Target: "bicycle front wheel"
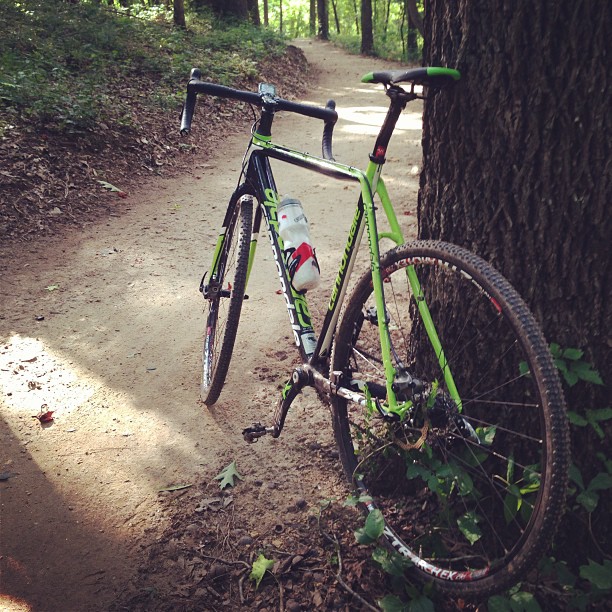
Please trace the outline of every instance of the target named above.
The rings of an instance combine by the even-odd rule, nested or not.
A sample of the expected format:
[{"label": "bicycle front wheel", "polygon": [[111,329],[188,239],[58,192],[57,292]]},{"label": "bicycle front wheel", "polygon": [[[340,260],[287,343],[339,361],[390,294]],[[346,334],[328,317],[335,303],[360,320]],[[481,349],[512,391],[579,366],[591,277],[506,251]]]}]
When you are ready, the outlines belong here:
[{"label": "bicycle front wheel", "polygon": [[[507,281],[487,263],[462,248],[429,240],[402,245],[386,254],[381,261],[386,317],[389,326],[390,352],[396,371],[396,394],[406,410],[401,418],[385,414],[386,390],[371,273],[364,274],[353,291],[338,329],[332,355],[331,371],[341,372],[341,385],[366,396],[365,406],[332,395],[333,426],[344,470],[368,512],[381,511],[385,521],[384,538],[400,553],[409,558],[418,577],[436,582],[443,591],[477,597],[505,589],[524,577],[548,547],[562,513],[569,460],[568,425],[559,379],[545,340],[528,308]],[[419,301],[426,302],[443,352],[435,346],[419,312]],[[415,299],[406,272],[416,273],[423,294]]]},{"label": "bicycle front wheel", "polygon": [[253,201],[251,196],[243,196],[235,202],[230,202],[224,225],[224,240],[215,268],[212,272],[207,291],[208,311],[203,351],[203,370],[201,388],[201,397],[206,405],[211,406],[217,401],[223,387],[229,366],[237,333],[239,319],[244,298],[247,276],[250,242],[252,227]]}]

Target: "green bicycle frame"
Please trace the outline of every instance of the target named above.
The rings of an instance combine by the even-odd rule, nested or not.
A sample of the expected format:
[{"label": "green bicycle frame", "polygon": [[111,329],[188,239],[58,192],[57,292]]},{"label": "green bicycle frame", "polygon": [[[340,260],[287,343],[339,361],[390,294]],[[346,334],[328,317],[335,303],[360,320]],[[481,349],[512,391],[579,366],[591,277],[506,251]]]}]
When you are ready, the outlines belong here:
[{"label": "green bicycle frame", "polygon": [[[379,241],[386,237],[398,245],[405,241],[381,174],[383,164],[373,160],[369,162],[365,172],[354,167],[275,144],[269,136],[263,136],[255,132],[251,141],[256,148],[250,155],[244,183],[234,193],[214,251],[211,277],[216,277],[226,232],[237,201],[243,196],[254,196],[260,205],[256,212],[249,253],[247,281],[253,266],[262,215],[265,220],[297,346],[304,361],[315,367],[323,365],[331,349],[332,339],[364,229],[367,228],[373,288],[386,382],[387,397],[386,410],[402,418],[411,406],[411,402],[398,402],[392,386],[397,372],[391,356],[391,343],[386,314],[383,279],[381,274]],[[319,338],[317,338],[312,327],[306,296],[293,290],[282,255],[283,244],[278,232],[277,210],[278,194],[269,161],[269,157],[342,180],[350,180],[359,182],[361,193],[340,264]],[[461,401],[413,265],[407,267],[407,278],[427,334],[436,354],[449,393],[460,409]],[[374,193],[379,198],[391,231],[378,233],[374,202]]]}]

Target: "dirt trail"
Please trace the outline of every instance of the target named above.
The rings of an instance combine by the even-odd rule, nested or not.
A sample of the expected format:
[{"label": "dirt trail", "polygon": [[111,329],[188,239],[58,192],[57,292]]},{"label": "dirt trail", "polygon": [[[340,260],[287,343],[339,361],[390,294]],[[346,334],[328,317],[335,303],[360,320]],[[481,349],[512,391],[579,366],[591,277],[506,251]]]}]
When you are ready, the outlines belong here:
[{"label": "dirt trail", "polygon": [[[244,477],[234,494],[240,526],[252,536],[269,533],[287,512],[305,512],[318,501],[343,491],[327,411],[309,389],[296,401],[280,440],[264,439],[252,446],[242,442],[240,431],[255,420],[269,422],[280,384],[289,376],[296,354],[288,335],[290,329],[266,237],[262,236],[227,386],[213,411],[199,403],[199,357],[204,319],[198,282],[209,261],[226,200],[234,186],[246,142],[245,134],[228,137],[218,155],[196,165],[192,174],[173,179],[158,179],[130,195],[128,211],[86,229],[37,244],[0,248],[0,473],[0,610],[21,609],[56,611],[107,609],[125,589],[139,562],[144,542],[153,537],[173,518],[161,510],[159,489],[169,485],[209,481],[233,459]],[[382,66],[382,62],[350,56],[327,44],[299,41],[319,80],[303,100],[318,104],[334,97],[340,117],[333,140],[336,159],[363,167],[387,106],[380,88],[359,83],[361,74]],[[356,197],[353,186],[276,164],[278,190],[301,197],[309,217],[326,288],[335,275]],[[420,106],[417,102],[402,118],[384,171],[390,194],[405,204],[401,218],[408,236],[414,232],[420,146]],[[322,126],[314,120],[284,114],[275,121],[275,140],[307,150],[319,152]],[[44,404],[55,413],[53,423],[42,427],[34,417]],[[320,313],[325,289],[312,294],[313,314]]]}]

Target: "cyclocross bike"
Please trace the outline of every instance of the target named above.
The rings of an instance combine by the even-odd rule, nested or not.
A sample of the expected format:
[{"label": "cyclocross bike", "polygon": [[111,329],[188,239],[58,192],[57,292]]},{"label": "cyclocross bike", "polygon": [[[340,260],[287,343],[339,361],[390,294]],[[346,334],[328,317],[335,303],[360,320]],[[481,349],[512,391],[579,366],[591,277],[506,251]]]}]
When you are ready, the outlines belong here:
[{"label": "cyclocross bike", "polygon": [[[369,73],[361,81],[382,85],[391,103],[365,171],[335,161],[332,154],[332,132],[337,119],[333,100],[324,108],[281,99],[271,85],[261,84],[256,94],[202,81],[199,70],[192,71],[181,121],[182,134],[190,130],[197,94],[231,98],[258,108],[238,184],[230,199],[209,270],[199,286],[208,306],[203,355],[202,399],[209,407],[219,398],[227,373],[263,218],[266,225],[301,362],[285,384],[270,427],[257,423],[243,432],[247,441],[281,433],[290,404],[305,386],[313,386],[331,405],[333,429],[344,471],[372,523],[384,521],[383,539],[405,558],[419,578],[433,581],[443,590],[465,596],[482,596],[508,587],[524,577],[549,545],[562,513],[569,460],[568,426],[561,387],[547,344],[531,313],[512,286],[484,260],[457,246],[432,240],[405,243],[381,173],[395,124],[409,100],[432,95],[461,77],[456,70],[432,67]],[[293,289],[278,231],[277,208],[279,197],[269,159],[281,161],[359,185],[360,194],[319,334],[313,328],[306,294]],[[271,129],[276,112],[288,111],[324,121],[322,158],[273,143]],[[364,230],[372,263],[345,298]],[[378,243],[384,236],[398,245],[381,256]],[[377,230],[381,210],[390,229],[384,232]]]}]

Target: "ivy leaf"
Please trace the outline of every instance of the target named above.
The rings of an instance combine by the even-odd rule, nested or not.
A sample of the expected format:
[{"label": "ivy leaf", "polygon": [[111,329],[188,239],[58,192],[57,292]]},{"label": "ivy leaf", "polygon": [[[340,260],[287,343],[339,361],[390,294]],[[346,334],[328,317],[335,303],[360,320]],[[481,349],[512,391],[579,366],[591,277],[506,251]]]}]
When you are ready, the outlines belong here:
[{"label": "ivy leaf", "polygon": [[602,490],[606,490],[612,488],[612,475],[600,472],[592,479],[587,488],[591,491]]},{"label": "ivy leaf", "polygon": [[411,600],[408,610],[411,612],[435,612],[435,608],[433,602],[429,598],[424,595],[421,595],[416,598]]},{"label": "ivy leaf", "polygon": [[487,604],[488,612],[512,612],[512,609],[510,601],[507,597],[500,595],[496,595],[488,598]]},{"label": "ivy leaf", "polygon": [[473,512],[468,512],[456,520],[459,528],[462,533],[470,543],[472,545],[482,537],[482,533],[478,525],[479,517]]},{"label": "ivy leaf", "polygon": [[576,348],[567,348],[562,351],[562,357],[569,360],[576,361],[582,358],[584,354],[584,351]]},{"label": "ivy leaf", "polygon": [[587,490],[581,493],[576,497],[576,501],[583,506],[588,513],[592,513],[596,508],[600,499],[598,495],[595,491]]},{"label": "ivy leaf", "polygon": [[542,612],[539,604],[531,592],[519,591],[511,596],[511,605],[513,611],[536,612]]},{"label": "ivy leaf", "polygon": [[380,564],[384,572],[392,576],[396,576],[400,577],[404,575],[405,571],[414,564],[409,559],[394,551],[390,551],[382,548],[377,548],[372,552],[372,557],[374,561]]},{"label": "ivy leaf", "polygon": [[369,513],[366,519],[364,527],[355,531],[355,537],[357,542],[361,544],[369,544],[377,541],[384,531],[384,520],[381,510],[375,509]]},{"label": "ivy leaf", "polygon": [[215,480],[220,480],[219,487],[223,489],[228,486],[235,486],[235,477],[242,481],[243,477],[238,473],[235,461],[232,461],[229,465],[224,468],[219,474],[214,477]]},{"label": "ivy leaf", "polygon": [[252,570],[249,576],[249,578],[255,581],[257,589],[266,572],[271,569],[274,565],[274,560],[267,559],[264,554],[260,554],[257,559],[252,566]]},{"label": "ivy leaf", "polygon": [[580,576],[588,581],[599,589],[605,590],[612,589],[612,561],[604,560],[603,566],[589,559],[589,564],[580,567]]},{"label": "ivy leaf", "polygon": [[383,612],[408,612],[408,605],[396,596],[392,595],[386,595],[385,597],[377,602]]}]

